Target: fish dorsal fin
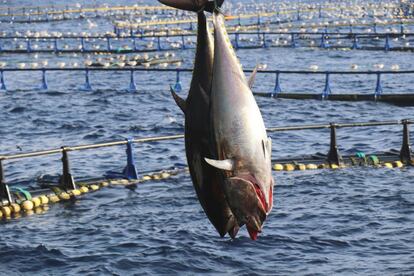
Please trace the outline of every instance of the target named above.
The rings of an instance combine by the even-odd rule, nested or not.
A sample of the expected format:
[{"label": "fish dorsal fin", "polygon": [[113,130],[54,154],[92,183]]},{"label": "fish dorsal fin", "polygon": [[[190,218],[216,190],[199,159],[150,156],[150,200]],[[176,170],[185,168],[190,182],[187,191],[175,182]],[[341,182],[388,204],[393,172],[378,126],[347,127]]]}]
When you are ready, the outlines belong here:
[{"label": "fish dorsal fin", "polygon": [[206,158],[204,158],[207,163],[212,166],[219,169],[228,171],[232,171],[234,167],[234,161],[231,159],[221,160],[217,160]]},{"label": "fish dorsal fin", "polygon": [[259,65],[256,65],[249,78],[248,83],[249,88],[252,89],[253,86],[255,81],[257,72],[259,68]]},{"label": "fish dorsal fin", "polygon": [[185,115],[186,111],[186,101],[179,96],[177,94],[174,90],[172,86],[170,86],[170,91],[176,103],[184,113]]}]

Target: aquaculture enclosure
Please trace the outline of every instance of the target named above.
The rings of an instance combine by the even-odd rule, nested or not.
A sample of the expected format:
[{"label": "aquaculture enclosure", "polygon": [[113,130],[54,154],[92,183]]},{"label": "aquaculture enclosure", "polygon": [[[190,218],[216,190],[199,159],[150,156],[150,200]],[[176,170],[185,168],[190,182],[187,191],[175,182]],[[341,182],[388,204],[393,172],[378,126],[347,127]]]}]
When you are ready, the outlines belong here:
[{"label": "aquaculture enclosure", "polygon": [[0,274],[156,274],[200,273],[301,275],[306,274],[413,274],[414,187],[410,180],[413,176],[410,135],[414,116],[413,60],[414,40],[414,3],[410,1],[225,1],[226,26],[233,46],[247,76],[259,65],[253,91],[272,141],[272,167],[275,180],[274,207],[257,242],[250,241],[244,229],[235,240],[219,237],[206,218],[197,200],[188,171],[183,142],[184,117],[171,96],[170,85],[185,99],[190,86],[196,42],[197,20],[195,14],[176,10],[152,1],[110,1],[104,4],[99,1],[4,1],[0,6],[0,189],[1,203]]}]

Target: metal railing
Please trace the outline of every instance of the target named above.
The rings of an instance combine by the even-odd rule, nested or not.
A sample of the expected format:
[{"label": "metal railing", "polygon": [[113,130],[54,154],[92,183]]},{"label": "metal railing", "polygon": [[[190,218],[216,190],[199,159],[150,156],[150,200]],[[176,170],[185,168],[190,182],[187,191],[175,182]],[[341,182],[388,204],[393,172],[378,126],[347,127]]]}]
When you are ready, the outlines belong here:
[{"label": "metal railing", "polygon": [[[18,36],[14,35],[0,36],[0,53],[13,53],[17,54],[36,53],[128,53],[162,51],[173,51],[194,48],[194,41],[188,42],[188,37],[194,38],[196,34],[194,32],[166,34],[158,34],[152,35],[143,33],[137,34],[131,31],[130,35],[125,35],[118,32],[113,34],[101,35],[52,36]],[[277,31],[233,31],[229,32],[233,46],[238,49],[281,47],[307,47],[325,49],[331,49],[342,48],[357,50],[409,51],[414,49],[413,46],[405,45],[392,45],[392,39],[404,38],[405,41],[412,41],[414,33],[405,32],[402,26],[401,31],[397,33],[393,32],[376,32],[372,33],[360,32],[328,32],[327,30],[323,32],[311,32],[291,31],[287,32]],[[243,43],[241,38],[253,40],[254,42]],[[298,43],[301,41],[310,41],[313,43]],[[348,45],[342,44],[342,40],[348,42]],[[152,47],[145,43],[152,42]],[[129,43],[130,45],[125,47],[124,43]],[[360,45],[363,39],[365,45]],[[380,40],[384,40],[380,46]],[[114,45],[115,42],[118,46]]]},{"label": "metal railing", "polygon": [[[93,144],[72,146],[64,146],[59,148],[30,152],[14,154],[6,154],[0,155],[0,198],[6,198],[11,204],[12,200],[8,185],[6,183],[4,172],[4,162],[10,160],[36,157],[57,154],[62,154],[62,175],[59,181],[60,186],[65,189],[71,190],[76,188],[76,184],[70,170],[69,152],[86,150],[117,146],[123,145],[127,145],[126,151],[127,157],[127,164],[122,173],[115,173],[115,177],[130,179],[138,179],[137,169],[133,155],[133,143],[144,143],[180,139],[185,137],[181,134],[176,135],[140,138],[132,138],[125,140]],[[336,123],[292,126],[276,127],[271,127],[266,130],[269,132],[278,132],[304,130],[330,129],[330,148],[326,158],[326,163],[339,165],[342,164],[342,158],[338,148],[336,132],[340,128],[363,127],[389,126],[394,125],[403,125],[403,137],[402,144],[399,155],[400,160],[408,165],[412,165],[412,155],[410,145],[409,125],[414,123],[413,120],[406,119],[399,121],[389,121],[363,122],[351,123]]]},{"label": "metal railing", "polygon": [[[181,73],[189,73],[194,70],[187,68],[139,68],[133,67],[111,68],[94,67],[72,68],[49,67],[47,68],[0,68],[0,91],[6,91],[7,87],[5,77],[5,72],[32,72],[36,71],[42,73],[42,82],[39,90],[48,90],[47,72],[56,71],[65,72],[72,71],[85,72],[85,82],[79,89],[83,91],[92,91],[92,86],[90,80],[90,72],[130,72],[130,81],[127,90],[131,92],[138,92],[134,72],[176,72],[176,79],[174,87],[177,92],[181,92],[182,88],[181,79]],[[282,75],[325,75],[325,83],[324,88],[320,96],[322,100],[328,98],[332,93],[330,78],[331,75],[376,75],[375,89],[372,94],[374,99],[376,99],[383,94],[383,89],[381,83],[381,77],[384,75],[400,75],[414,74],[414,70],[397,70],[353,71],[329,71],[307,70],[259,70],[257,74],[271,74],[275,75],[275,82],[274,89],[268,92],[269,96],[276,97],[282,92],[280,77]],[[244,72],[250,73],[254,70],[244,70]]]}]

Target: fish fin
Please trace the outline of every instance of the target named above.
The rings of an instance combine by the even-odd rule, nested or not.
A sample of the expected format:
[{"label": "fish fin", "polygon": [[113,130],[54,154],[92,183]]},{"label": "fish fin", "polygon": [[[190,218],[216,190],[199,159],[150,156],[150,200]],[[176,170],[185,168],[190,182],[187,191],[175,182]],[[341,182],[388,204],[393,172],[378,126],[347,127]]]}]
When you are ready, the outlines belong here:
[{"label": "fish fin", "polygon": [[200,12],[204,10],[212,13],[216,8],[216,5],[219,7],[223,4],[224,0],[214,0],[218,3],[217,4],[213,1],[203,0],[158,0],[159,2],[168,6],[182,10],[184,10],[196,12]]},{"label": "fish fin", "polygon": [[256,66],[252,72],[249,78],[248,83],[249,88],[252,89],[253,86],[255,81],[257,72],[259,68],[259,65],[256,65]]},{"label": "fish fin", "polygon": [[177,94],[174,90],[172,86],[170,86],[170,91],[176,103],[184,113],[185,115],[186,109],[186,101],[179,96]]},{"label": "fish fin", "polygon": [[207,2],[204,7],[204,10],[208,12],[213,13],[216,9],[221,7],[224,1],[225,0],[214,0],[216,1]]},{"label": "fish fin", "polygon": [[234,166],[234,161],[231,159],[221,160],[217,160],[206,158],[204,158],[207,163],[212,166],[219,169],[229,171],[233,170]]}]

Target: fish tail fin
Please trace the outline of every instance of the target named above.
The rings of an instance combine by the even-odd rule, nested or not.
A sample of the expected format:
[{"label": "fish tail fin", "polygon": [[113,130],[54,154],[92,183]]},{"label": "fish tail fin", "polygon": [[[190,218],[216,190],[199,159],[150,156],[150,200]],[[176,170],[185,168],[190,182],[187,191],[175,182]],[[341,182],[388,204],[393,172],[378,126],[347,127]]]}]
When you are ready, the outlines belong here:
[{"label": "fish tail fin", "polygon": [[205,11],[212,12],[217,8],[215,7],[219,7],[223,4],[224,0],[217,0],[213,1],[205,0],[158,0],[159,2],[168,6],[182,10],[197,12]]}]

